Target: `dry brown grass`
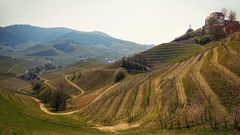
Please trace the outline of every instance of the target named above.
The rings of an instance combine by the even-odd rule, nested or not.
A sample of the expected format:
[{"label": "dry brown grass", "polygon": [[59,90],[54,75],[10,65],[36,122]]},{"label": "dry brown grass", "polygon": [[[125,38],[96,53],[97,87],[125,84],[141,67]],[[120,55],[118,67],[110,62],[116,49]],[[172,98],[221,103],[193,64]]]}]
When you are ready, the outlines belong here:
[{"label": "dry brown grass", "polygon": [[11,79],[1,80],[0,83],[0,88],[11,90],[16,90],[20,88],[27,87],[25,86],[30,86],[30,83],[27,82],[19,79],[17,78],[9,78]]},{"label": "dry brown grass", "polygon": [[64,91],[65,89],[66,91],[71,97],[75,97],[79,95],[80,93],[81,95],[81,92],[70,84],[68,83],[64,77],[63,75],[62,77],[60,77],[56,79],[52,80],[54,81],[49,81],[49,83],[57,88],[63,87]]},{"label": "dry brown grass", "polygon": [[81,108],[87,105],[88,104],[101,93],[105,90],[103,89],[98,89],[100,90],[95,90],[95,91],[88,93],[84,95],[70,100],[70,101],[73,105],[75,108]]},{"label": "dry brown grass", "polygon": [[81,72],[81,77],[79,78],[77,77],[72,81],[79,86],[85,91],[91,91],[99,89],[113,84],[114,76],[114,74],[115,70],[109,69],[92,69],[94,70],[85,71]]}]

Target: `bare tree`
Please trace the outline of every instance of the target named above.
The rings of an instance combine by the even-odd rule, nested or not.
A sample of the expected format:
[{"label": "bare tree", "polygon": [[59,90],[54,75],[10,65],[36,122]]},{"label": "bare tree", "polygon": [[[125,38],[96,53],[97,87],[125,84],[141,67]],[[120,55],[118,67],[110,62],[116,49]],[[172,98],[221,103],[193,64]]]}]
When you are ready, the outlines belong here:
[{"label": "bare tree", "polygon": [[236,12],[234,11],[230,11],[229,14],[229,20],[232,21],[236,21]]},{"label": "bare tree", "polygon": [[39,96],[40,100],[44,103],[49,103],[51,98],[51,89],[47,87],[42,91],[40,92]]},{"label": "bare tree", "polygon": [[61,111],[65,110],[66,106],[67,93],[66,95],[65,91],[62,86],[60,88],[53,91],[51,95],[50,102],[50,106],[54,108],[56,112],[57,111]]}]

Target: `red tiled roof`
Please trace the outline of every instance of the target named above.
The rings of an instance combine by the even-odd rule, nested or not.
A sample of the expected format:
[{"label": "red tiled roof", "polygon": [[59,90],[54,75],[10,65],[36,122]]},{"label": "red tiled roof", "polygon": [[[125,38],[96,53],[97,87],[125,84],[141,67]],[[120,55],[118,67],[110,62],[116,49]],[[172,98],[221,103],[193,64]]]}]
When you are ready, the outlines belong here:
[{"label": "red tiled roof", "polygon": [[216,14],[218,16],[223,16],[225,15],[221,12],[217,12],[213,13]]}]

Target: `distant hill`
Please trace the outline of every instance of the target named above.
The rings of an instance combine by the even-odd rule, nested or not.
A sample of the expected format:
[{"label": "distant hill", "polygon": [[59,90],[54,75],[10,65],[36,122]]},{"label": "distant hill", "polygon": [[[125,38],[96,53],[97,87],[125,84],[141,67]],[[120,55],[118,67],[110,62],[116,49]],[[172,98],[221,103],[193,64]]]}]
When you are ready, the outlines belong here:
[{"label": "distant hill", "polygon": [[14,46],[18,45],[22,43],[29,42],[37,42],[39,43],[48,41],[53,40],[59,37],[60,36],[72,31],[74,31],[73,30],[65,28],[43,28],[34,26],[26,25],[10,25],[12,26],[2,27],[0,29],[0,42],[3,42],[10,46]]},{"label": "distant hill", "polygon": [[29,55],[30,56],[56,56],[57,54],[57,52],[53,49],[49,49],[49,50],[37,52]]},{"label": "distant hill", "polygon": [[11,74],[19,75],[25,73],[26,71],[27,70],[41,65],[42,64],[36,61],[30,61],[17,58],[13,57],[1,56],[0,54],[0,81],[2,77]]},{"label": "distant hill", "polygon": [[106,59],[118,59],[123,56],[141,52],[153,47],[153,45],[143,45],[132,42],[119,39],[112,37],[109,35],[102,32],[97,31],[89,32],[84,32],[66,28],[61,27],[51,28],[45,28],[27,25],[12,25],[5,27],[0,27],[0,44],[1,48],[0,53],[5,55],[24,56],[56,56],[60,57],[64,55],[64,56],[85,57],[97,58]]}]

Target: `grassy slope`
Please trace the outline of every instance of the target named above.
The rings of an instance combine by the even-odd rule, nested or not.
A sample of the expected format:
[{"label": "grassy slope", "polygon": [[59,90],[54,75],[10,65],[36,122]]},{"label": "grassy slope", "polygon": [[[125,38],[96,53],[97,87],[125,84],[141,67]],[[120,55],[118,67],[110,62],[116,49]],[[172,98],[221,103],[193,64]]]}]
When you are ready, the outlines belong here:
[{"label": "grassy slope", "polygon": [[6,60],[3,60],[0,64],[0,71],[2,72],[6,72],[4,73],[8,72],[9,69],[15,65],[19,63],[26,62],[23,60],[12,58],[6,58]]},{"label": "grassy slope", "polygon": [[0,88],[3,88],[9,90],[17,90],[17,89],[25,87],[30,85],[31,84],[23,80],[16,78],[10,78],[8,79],[0,80]]},{"label": "grassy slope", "polygon": [[186,94],[188,101],[188,112],[192,112],[188,114],[192,117],[190,118],[193,119],[198,116],[202,114],[201,113],[204,109],[204,108],[207,104],[207,103],[206,99],[204,95],[201,91],[200,89],[195,82],[191,74],[189,73],[183,78],[183,82]]},{"label": "grassy slope", "polygon": [[[151,126],[160,126],[156,124],[158,123],[153,124],[158,120],[155,118],[163,117],[162,120],[171,120],[176,123],[176,115],[181,114],[182,110],[177,101],[178,97],[176,90],[174,78],[172,78],[168,81],[166,86],[161,91],[160,95],[156,95],[161,99],[158,105],[161,109],[156,111],[157,107],[155,104],[156,97],[154,97],[154,90],[159,88],[154,86],[153,89],[149,89],[148,85],[148,81],[141,82],[140,85],[138,79],[141,78],[136,76],[129,79],[124,80],[129,82],[127,83],[125,82],[116,86],[106,93],[95,103],[91,105],[76,117],[85,117],[88,121],[95,122],[99,124],[108,125],[113,125],[120,122],[128,122],[132,123],[137,122],[144,122],[140,120],[153,120],[149,121]],[[201,72],[209,85],[220,99],[223,104],[228,108],[233,108],[231,98],[238,103],[238,99],[232,95],[238,91],[238,86],[234,84],[224,76],[215,69],[212,66],[208,61],[213,56],[209,56],[203,67]],[[208,106],[207,100],[202,91],[196,83],[191,76],[190,71],[189,74],[183,78],[185,91],[187,96],[188,103],[186,108],[183,108],[183,110],[191,111],[192,118],[188,118],[192,122],[188,122],[194,124],[195,119],[198,118],[198,120],[204,115],[205,107]],[[198,50],[192,54],[188,53],[187,54],[183,53],[182,56],[194,56],[198,53],[199,55],[203,51],[211,50],[211,49],[220,45],[220,42],[212,42],[200,48],[199,46],[194,49]],[[175,52],[179,50],[179,48],[184,48],[187,50],[187,46],[190,48],[188,51],[190,52],[191,50],[191,45],[184,45],[176,47],[176,44],[170,47],[170,52]],[[156,51],[155,54],[162,51],[163,47],[159,47],[162,49],[156,49],[151,50],[152,52]],[[182,57],[176,61],[180,61],[184,59],[184,57]],[[174,57],[172,53],[168,58]],[[153,76],[153,78],[159,80],[161,78],[154,78],[157,76]],[[145,122],[144,125],[148,125]],[[90,80],[85,80],[84,82]],[[218,119],[222,119],[222,117]]]},{"label": "grassy slope", "polygon": [[[9,135],[15,134],[28,135],[45,135],[49,134],[53,135],[80,135],[78,134],[90,135],[111,134],[109,133],[104,133],[88,127],[81,125],[79,121],[78,122],[66,117],[58,116],[50,116],[42,112],[38,107],[38,103],[29,98],[14,94],[10,92],[4,90],[0,90],[0,105],[1,109],[0,114],[1,115],[0,120],[0,134]],[[195,134],[225,134],[229,133],[236,134],[238,131],[226,130],[221,129],[216,131],[209,129],[204,128],[196,129],[185,129],[173,131],[162,131],[158,129],[143,129],[131,130],[120,132],[120,134],[128,135],[143,134],[160,134],[158,135],[165,134]]]},{"label": "grassy slope", "polygon": [[46,79],[51,80],[56,79],[62,76],[62,74],[71,74],[78,73],[84,70],[88,70],[101,67],[107,65],[96,60],[90,59],[88,60],[85,61],[87,62],[78,62],[68,66],[67,68],[66,66],[66,68],[54,71],[45,73],[40,76]]},{"label": "grassy slope", "polygon": [[[157,97],[153,90],[160,88],[154,86],[152,81],[162,79],[153,75],[151,79],[143,80],[149,73],[129,77],[121,83],[117,84],[116,87],[111,88],[109,92],[105,93],[100,99],[78,114],[74,114],[74,118],[81,120],[83,119],[98,124],[109,125],[121,122],[137,122],[143,118],[151,119],[160,117],[164,120],[177,120],[173,117],[182,110],[180,106],[174,107],[178,102],[178,98],[174,78],[170,78],[167,82],[165,87],[162,87],[163,90]],[[203,66],[201,72],[213,91],[217,94],[221,101],[229,110],[234,107],[232,103],[239,102],[238,98],[234,97],[239,90],[239,87],[227,79],[221,72],[214,68],[208,60],[212,57],[210,54],[208,59]],[[218,46],[219,42],[213,42],[203,47],[186,44],[188,45],[176,44],[167,46],[160,46],[160,50],[156,49],[151,51],[157,55],[153,57],[164,56],[163,59],[158,59],[155,63],[167,62],[171,63],[175,61],[180,61],[190,56],[192,56],[212,48]],[[95,69],[96,65],[91,70],[85,71],[81,71],[81,76],[73,81],[84,89],[89,91],[96,92],[97,89],[102,88],[106,85],[111,87],[113,80],[112,76],[114,69]],[[189,111],[191,111],[192,116],[199,116],[199,114],[206,103],[204,97],[193,79],[192,80],[191,74],[187,74],[183,80],[186,94],[190,107],[184,108]],[[140,129],[121,132],[123,134],[221,134],[234,133],[234,130],[224,130],[220,128],[219,130],[215,131],[208,129],[209,125],[204,128],[198,127],[189,129],[184,129],[173,131],[161,131],[160,128],[156,129]],[[80,71],[78,66],[57,71],[57,73],[73,73],[77,71]],[[160,108],[159,112],[151,112],[153,107],[158,109],[155,100],[160,100]],[[69,119],[60,117],[56,119],[62,122],[65,121],[73,121]],[[165,49],[168,56],[166,58],[163,53]],[[159,127],[159,123],[155,123],[156,124],[151,126]],[[155,119],[149,122],[155,122],[159,119]],[[219,58],[226,58],[220,54]],[[87,69],[92,67],[82,66]],[[40,111],[35,114],[40,116]],[[229,57],[229,59],[224,61],[228,61],[233,58]],[[153,87],[148,87],[150,83]],[[29,106],[24,108],[29,109]],[[80,70],[82,65],[80,63]],[[48,75],[51,77],[55,75]],[[93,97],[96,95],[89,95]],[[191,50],[195,50],[192,53]],[[156,99],[159,96],[160,99]]]},{"label": "grassy slope", "polygon": [[90,70],[81,72],[81,75],[78,79],[78,77],[72,81],[76,84],[77,84],[83,89],[87,91],[91,91],[108,86],[108,85],[112,85],[114,81],[113,82],[114,74],[115,70],[103,69],[93,69],[95,70]]},{"label": "grassy slope", "polygon": [[171,63],[183,60],[192,56],[198,53],[202,50],[200,45],[199,45],[192,43],[170,42],[172,43],[170,43],[162,44],[158,46],[152,48],[146,51],[139,54],[140,55],[142,55],[146,57],[148,61],[148,65],[151,66],[152,66],[163,63]]},{"label": "grassy slope", "polygon": [[105,64],[93,59],[88,59],[84,62],[78,62],[69,66],[69,67],[78,68],[89,70],[89,69],[98,68],[102,66],[103,66],[107,65]]},{"label": "grassy slope", "polygon": [[240,77],[240,65],[239,60],[240,62],[240,57],[237,56],[228,52],[226,52],[226,51],[223,47],[219,47],[221,48],[218,48],[219,56],[219,60],[218,60],[221,65],[223,65],[232,72],[236,74],[236,75]]},{"label": "grassy slope", "polygon": [[239,53],[240,53],[240,47],[239,43],[240,45],[240,40],[234,40],[236,41],[232,41],[229,45],[231,47]]},{"label": "grassy slope", "polygon": [[0,105],[1,109],[0,114],[1,115],[0,120],[0,134],[8,135],[12,135],[14,133],[24,135],[33,135],[31,134],[38,135],[47,134],[62,135],[66,134],[70,135],[85,134],[105,134],[94,129],[90,128],[86,126],[88,124],[80,124],[83,122],[74,120],[68,117],[56,116],[47,115],[39,109],[39,107],[38,103],[27,97],[14,94],[10,92],[1,89],[0,92]]},{"label": "grassy slope", "polygon": [[[156,108],[154,99],[153,94],[155,89],[159,89],[156,87],[152,87],[154,88],[149,90],[147,81],[142,82],[140,86],[138,83],[137,76],[133,77],[132,75],[131,79],[125,79],[131,82],[127,83],[119,84],[113,88],[100,99],[97,103],[92,105],[87,108],[86,112],[84,112],[78,117],[82,116],[88,118],[86,119],[91,120],[105,124],[113,124],[120,121],[136,121],[144,117],[149,117],[145,119],[156,117],[153,115],[163,115],[167,114],[167,119],[173,117],[181,111],[181,107],[178,105],[178,101],[175,99],[178,99],[175,86],[174,78],[171,78],[168,82],[167,88],[164,88],[159,97],[161,97],[162,108],[158,113],[150,111],[155,110],[151,108]],[[204,108],[207,104],[206,98],[193,80],[191,75],[187,75],[184,79],[184,85],[187,96],[189,106],[185,109],[193,111],[193,120],[203,114]],[[196,45],[186,44],[188,45],[176,44],[168,44],[164,46],[159,46],[154,49],[149,50],[146,52],[155,52],[155,54],[159,53],[167,49],[171,52],[175,52],[180,50],[180,48],[189,52],[182,53],[182,56],[195,56],[197,52],[200,53],[203,51],[209,50],[219,45],[220,42],[212,42],[207,45],[202,47]],[[91,80],[88,79],[82,79],[82,82],[77,84],[84,86],[84,82],[85,83]],[[192,47],[197,51],[190,54]],[[228,83],[227,87],[236,87],[233,85]],[[173,54],[169,54],[169,58],[174,57]],[[176,61],[184,60],[184,57],[182,57]],[[221,92],[222,95],[230,93]],[[216,88],[215,91],[223,91]],[[95,83],[99,83],[100,80],[101,79],[96,79],[99,80]],[[225,81],[226,78],[219,79]],[[158,80],[162,78],[160,78],[153,78]],[[87,76],[91,76],[91,74],[87,74]],[[102,113],[105,116],[101,117]],[[95,84],[94,82],[89,84]],[[217,84],[213,84],[214,87]],[[168,98],[172,96],[174,98]],[[129,88],[132,86],[133,88]],[[229,100],[225,102],[229,102]],[[117,107],[118,109],[114,108]],[[208,69],[208,67],[205,68]]]},{"label": "grassy slope", "polygon": [[25,73],[27,69],[35,67],[41,64],[37,63],[39,62],[28,61],[16,58],[12,58],[4,56],[0,56],[0,73],[5,73],[9,71],[9,69],[11,69],[9,73],[15,73],[17,75],[23,73]]},{"label": "grassy slope", "polygon": [[182,129],[170,130],[161,130],[157,128],[147,129],[134,129],[126,131],[120,132],[123,135],[147,135],[145,134],[150,135],[228,135],[226,134],[237,135],[238,133],[238,131],[229,129],[222,129],[214,130],[207,128],[199,127],[195,127],[197,128],[186,129]]}]

